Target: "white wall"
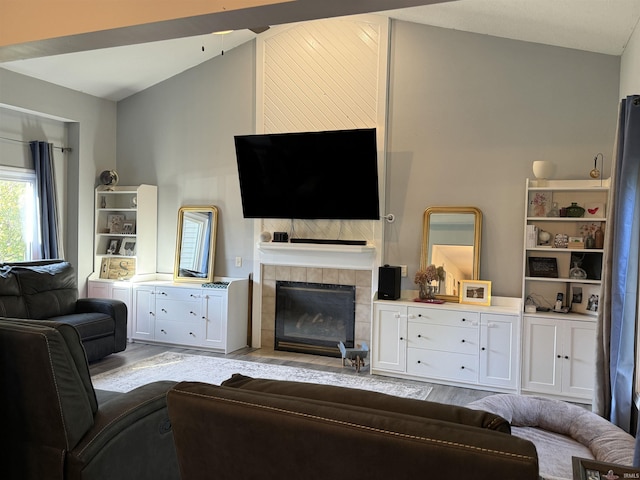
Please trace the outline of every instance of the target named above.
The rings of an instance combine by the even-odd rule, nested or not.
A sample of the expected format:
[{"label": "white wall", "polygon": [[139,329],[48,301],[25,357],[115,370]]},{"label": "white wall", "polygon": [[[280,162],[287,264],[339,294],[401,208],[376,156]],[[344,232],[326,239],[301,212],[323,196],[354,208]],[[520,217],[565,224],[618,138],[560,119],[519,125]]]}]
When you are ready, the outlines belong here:
[{"label": "white wall", "polygon": [[[63,124],[66,131],[65,145],[73,149],[72,153],[65,153],[62,161],[67,163],[63,178],[58,180],[66,187],[64,192],[66,211],[63,215],[66,219],[64,236],[65,257],[76,267],[81,294],[85,294],[86,280],[93,270],[93,242],[94,188],[97,184],[97,176],[101,170],[115,168],[115,135],[116,103],[97,98],[12,72],[0,68],[0,105],[5,111],[19,109],[29,113],[19,131],[14,130],[0,135],[12,138],[16,135],[25,140],[39,132],[44,133],[40,140],[57,140],[44,137],[52,133],[50,119]],[[4,165],[4,149],[0,161]]]},{"label": "white wall", "polygon": [[640,94],[640,26],[637,25],[629,41],[621,58],[620,83],[620,99],[630,95]]}]

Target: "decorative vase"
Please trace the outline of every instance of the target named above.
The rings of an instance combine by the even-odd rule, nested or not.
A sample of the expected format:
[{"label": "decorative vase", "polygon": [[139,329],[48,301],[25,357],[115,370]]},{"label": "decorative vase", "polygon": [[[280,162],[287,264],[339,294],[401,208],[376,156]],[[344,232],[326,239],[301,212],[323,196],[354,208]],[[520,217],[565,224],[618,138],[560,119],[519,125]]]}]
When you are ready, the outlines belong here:
[{"label": "decorative vase", "polygon": [[570,207],[566,207],[566,212],[568,217],[581,217],[585,214],[585,209],[577,204],[576,202],[572,202]]},{"label": "decorative vase", "polygon": [[419,283],[419,298],[422,300],[430,300],[434,299],[433,286],[426,284],[421,283],[420,285]]},{"label": "decorative vase", "polygon": [[569,277],[572,279],[585,279],[587,278],[587,274],[585,270],[579,267],[579,262],[574,262],[573,266],[574,267],[570,269]]}]

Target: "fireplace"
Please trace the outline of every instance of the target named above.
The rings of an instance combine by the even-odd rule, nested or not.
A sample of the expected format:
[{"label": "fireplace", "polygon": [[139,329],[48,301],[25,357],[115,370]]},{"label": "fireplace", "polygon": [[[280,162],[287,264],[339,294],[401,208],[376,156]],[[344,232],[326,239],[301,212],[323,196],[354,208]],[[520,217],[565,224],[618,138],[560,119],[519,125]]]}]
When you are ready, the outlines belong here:
[{"label": "fireplace", "polygon": [[340,357],[337,345],[340,340],[348,347],[354,347],[356,300],[356,287],[352,285],[328,284],[288,281],[276,281],[275,329],[275,338],[274,349],[280,350]]}]

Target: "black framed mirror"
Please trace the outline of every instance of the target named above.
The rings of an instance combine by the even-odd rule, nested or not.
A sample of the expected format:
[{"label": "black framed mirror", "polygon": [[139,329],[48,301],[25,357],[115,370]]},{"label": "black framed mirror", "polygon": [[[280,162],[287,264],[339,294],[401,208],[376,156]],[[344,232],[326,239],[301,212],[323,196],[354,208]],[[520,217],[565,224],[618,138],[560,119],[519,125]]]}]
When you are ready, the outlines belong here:
[{"label": "black framed mirror", "polygon": [[452,302],[459,302],[459,284],[461,280],[478,280],[480,273],[480,260],[482,217],[482,213],[477,207],[430,207],[425,210],[423,220],[423,240],[421,250],[420,268],[424,269],[431,264],[444,269],[444,278],[439,281],[436,290],[436,298]]},{"label": "black framed mirror", "polygon": [[174,282],[180,282],[209,283],[213,281],[218,212],[216,206],[184,206],[179,209],[178,216],[178,223],[176,253],[174,269]]}]

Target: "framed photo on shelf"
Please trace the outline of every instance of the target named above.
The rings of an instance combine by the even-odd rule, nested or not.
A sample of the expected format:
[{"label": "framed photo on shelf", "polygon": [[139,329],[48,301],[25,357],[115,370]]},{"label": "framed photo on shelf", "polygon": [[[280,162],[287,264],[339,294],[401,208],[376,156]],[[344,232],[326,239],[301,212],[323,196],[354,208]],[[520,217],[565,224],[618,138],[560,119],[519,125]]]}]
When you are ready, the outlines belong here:
[{"label": "framed photo on shelf", "polygon": [[535,277],[558,278],[558,272],[557,259],[554,257],[528,257],[529,275],[531,277]]},{"label": "framed photo on shelf", "polygon": [[122,229],[121,233],[126,234],[135,234],[135,220],[125,219],[122,224]]},{"label": "framed photo on shelf", "polygon": [[569,269],[576,265],[585,271],[587,275],[586,279],[597,280],[601,280],[602,264],[602,254],[589,252],[583,253],[571,253]]},{"label": "framed photo on shelf", "polygon": [[99,278],[104,279],[108,279],[109,261],[110,259],[106,257],[103,257],[101,263],[100,273]]},{"label": "framed photo on shelf", "polygon": [[104,253],[112,255],[114,254],[118,254],[120,250],[122,239],[109,239],[106,252]]},{"label": "framed photo on shelf", "polygon": [[544,191],[537,191],[532,193],[529,201],[528,216],[531,217],[546,217],[551,209],[552,205],[552,193]]},{"label": "framed photo on shelf", "polygon": [[600,285],[588,284],[576,284],[571,284],[571,311],[577,313],[591,315],[598,315],[599,304]]},{"label": "framed photo on shelf", "polygon": [[573,456],[572,460],[573,480],[611,480],[636,479],[640,478],[640,469],[618,464],[609,463],[583,458]]},{"label": "framed photo on shelf", "polygon": [[464,304],[469,304],[489,306],[491,303],[491,281],[471,280],[462,280],[460,283],[459,303]]},{"label": "framed photo on shelf", "polygon": [[125,220],[125,215],[111,214],[107,218],[107,226],[109,233],[114,234],[118,234],[122,233],[123,228],[123,224]]},{"label": "framed photo on shelf", "polygon": [[136,246],[136,238],[132,237],[127,237],[122,240],[122,243],[119,252],[120,255],[131,256],[135,256]]}]

